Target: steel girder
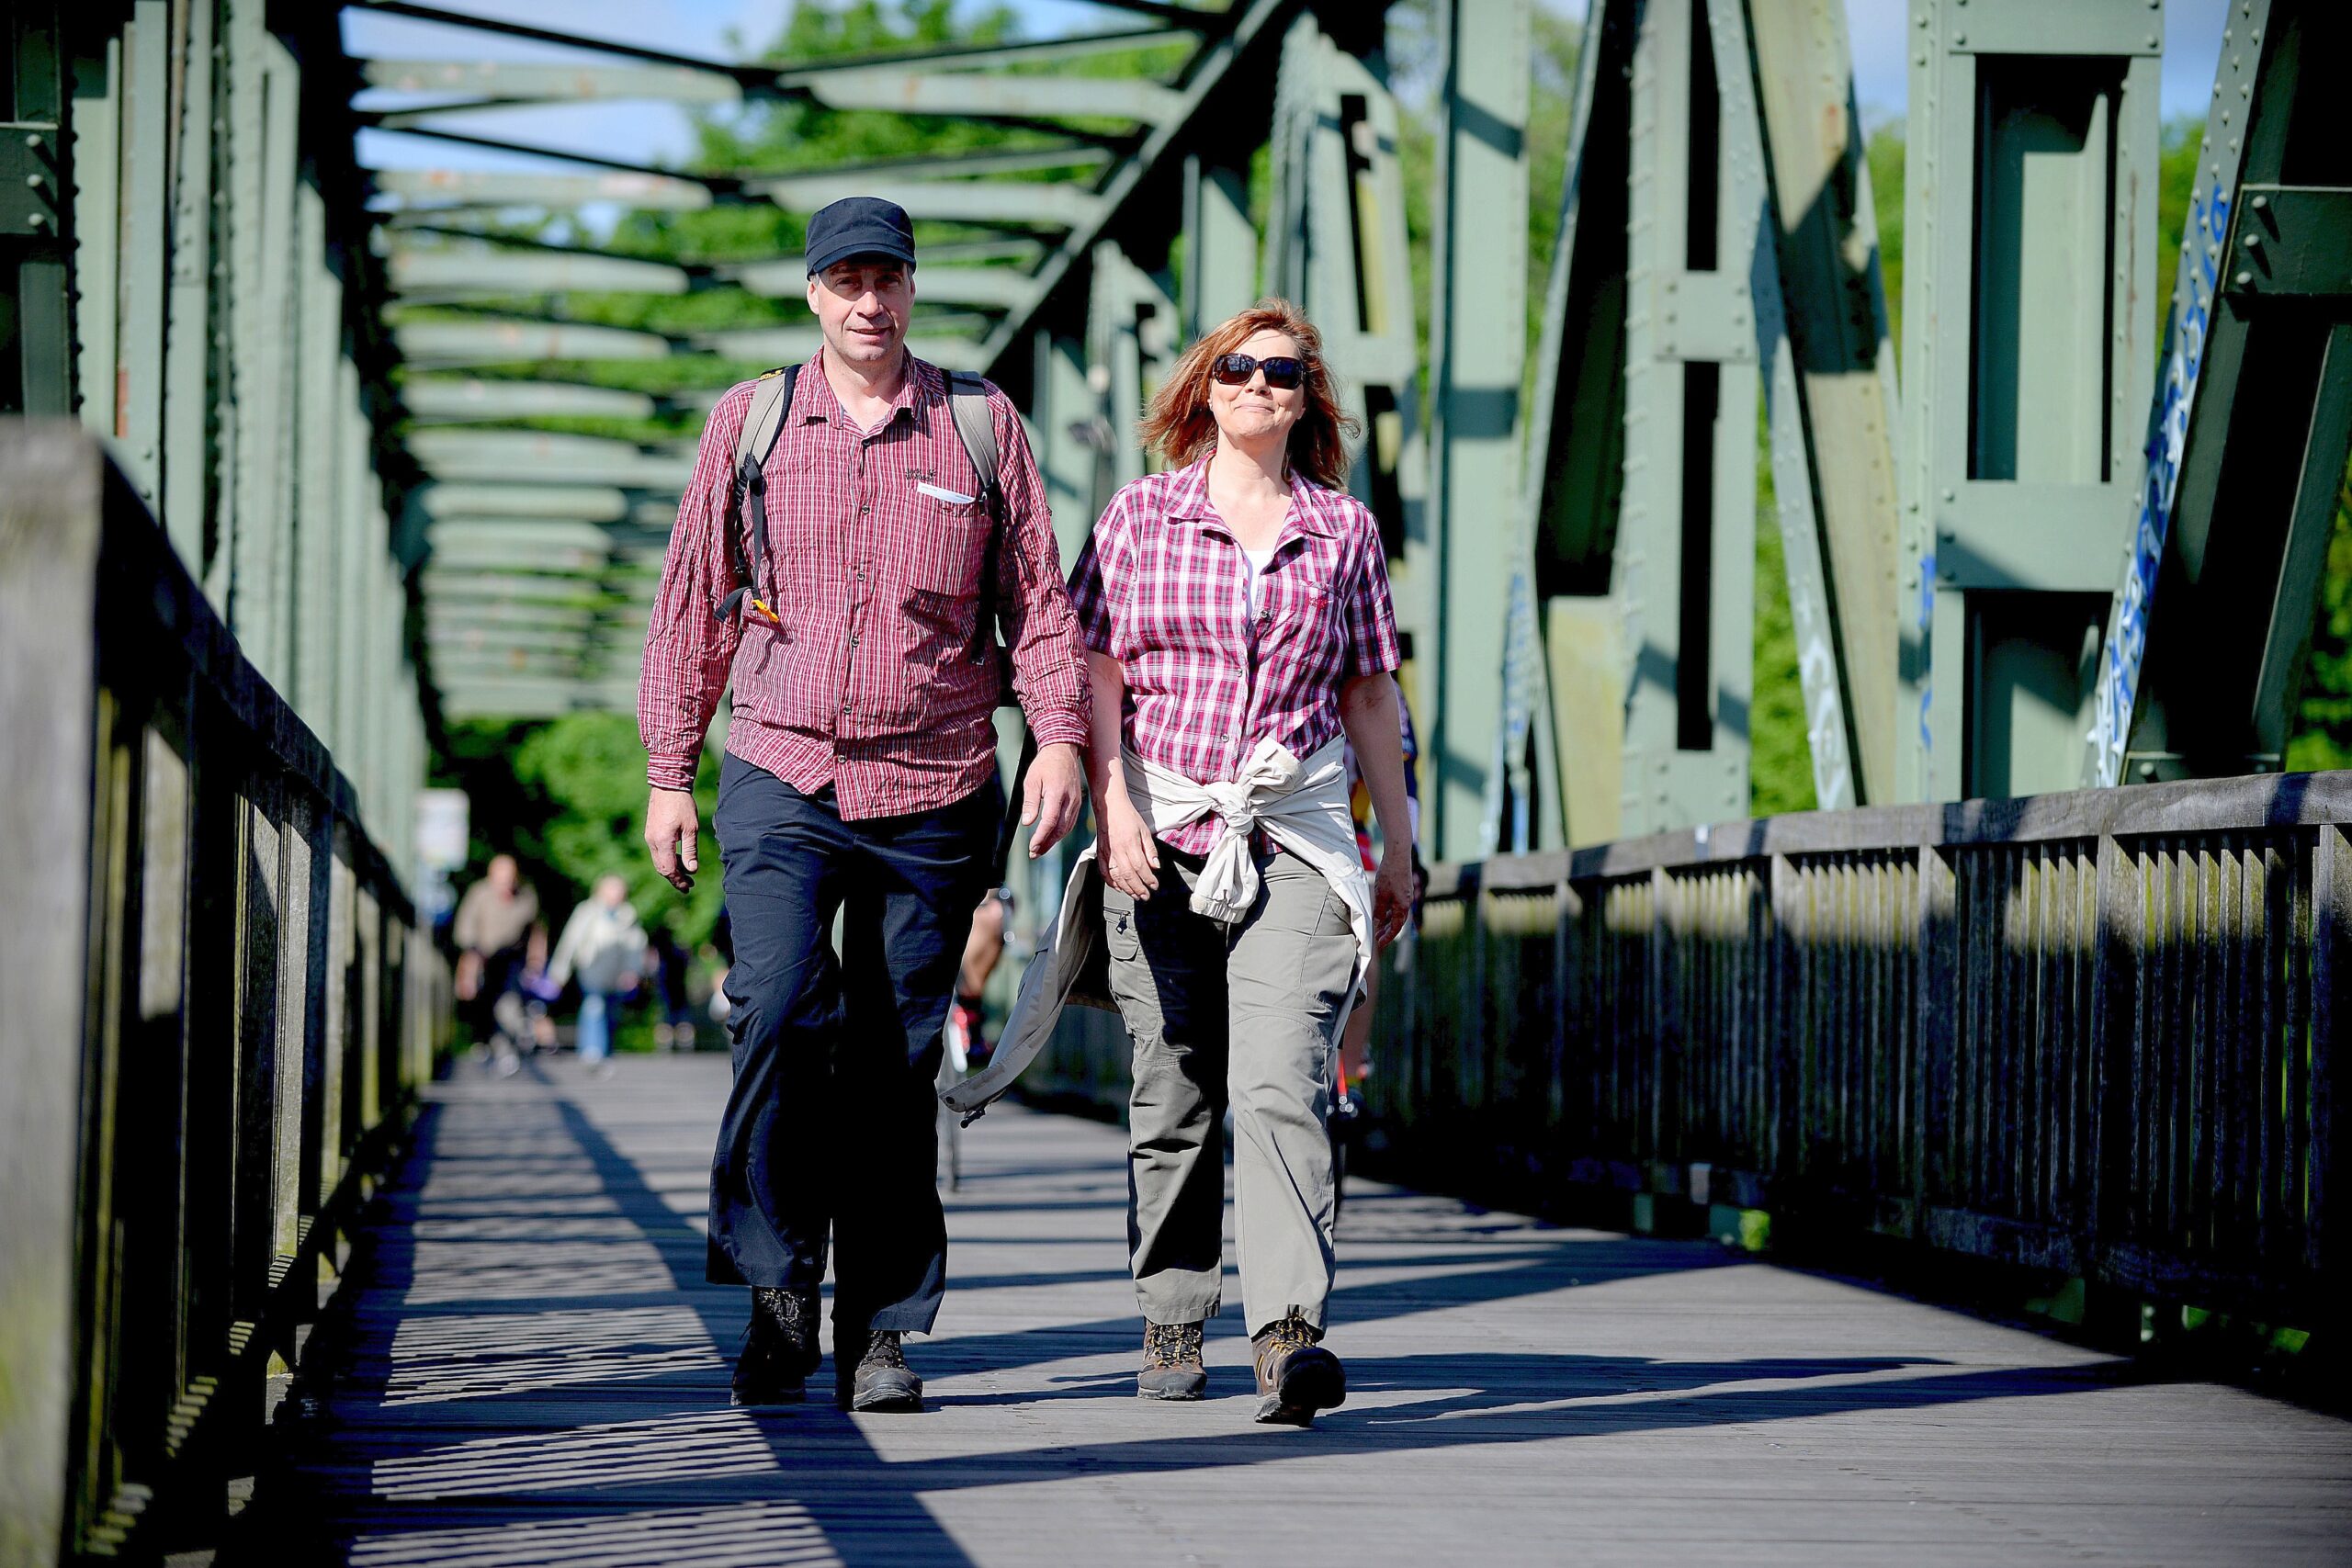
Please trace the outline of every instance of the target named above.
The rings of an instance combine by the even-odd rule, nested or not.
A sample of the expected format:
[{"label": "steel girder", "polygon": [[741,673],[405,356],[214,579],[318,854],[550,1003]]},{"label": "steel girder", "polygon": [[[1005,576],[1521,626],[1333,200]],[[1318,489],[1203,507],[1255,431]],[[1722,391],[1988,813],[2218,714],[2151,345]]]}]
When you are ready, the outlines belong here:
[{"label": "steel girder", "polygon": [[1502,824],[1508,841],[1582,843],[1747,813],[1758,396],[1763,401],[1818,797],[1827,807],[1865,799],[1862,742],[1856,699],[1893,641],[1893,368],[1841,25],[1834,8],[1779,0],[1627,0],[1596,6],[1587,24],[1559,229],[1527,427],[1519,578],[1530,590],[1507,622],[1505,757],[1537,739],[1532,828]]},{"label": "steel girder", "polygon": [[358,792],[362,819],[395,858],[406,857],[408,795],[422,776],[424,713],[407,637],[408,592],[383,494],[400,457],[387,446],[379,273],[366,245],[365,192],[356,166],[333,15],[290,8],[274,17],[261,0],[127,0],[103,7],[17,6],[1,24],[18,115],[1,136],[0,254],[12,365],[0,377],[0,412],[76,415],[96,432],[253,662],[326,744]]},{"label": "steel girder", "polygon": [[2342,64],[2352,58],[2352,17],[2340,6],[2293,0],[2243,0],[2230,14],[2171,302],[2162,375],[2150,412],[2137,515],[2105,634],[2084,782],[2092,785],[2275,770],[2281,765],[2293,699],[2352,442],[2352,146],[2335,124]]},{"label": "steel girder", "polygon": [[[1850,74],[1850,51],[1840,7],[1806,0],[1748,0],[1758,127],[1768,173],[1774,246],[1758,248],[1755,283],[1772,462],[1817,803],[1827,807],[1894,799],[1900,510],[1894,447],[1900,408],[1871,186]],[[1719,76],[1734,78],[1737,17],[1713,0]]]},{"label": "steel girder", "polygon": [[[689,210],[718,201],[762,201],[805,212],[844,194],[880,194],[902,202],[918,220],[1007,229],[1007,239],[926,246],[915,352],[951,367],[990,367],[1026,405],[1066,553],[1072,554],[1112,485],[1142,471],[1131,423],[1183,339],[1163,237],[1171,234],[1176,172],[1188,154],[1208,153],[1206,216],[1214,248],[1182,309],[1235,309],[1255,291],[1255,246],[1239,254],[1233,235],[1246,227],[1246,166],[1265,111],[1219,101],[1271,78],[1273,46],[1305,0],[1253,0],[1227,11],[1136,6],[1152,26],[1001,49],[925,51],[807,67],[730,66],[408,5],[377,9],[604,50],[609,61],[583,66],[370,61],[368,83],[434,100],[367,114],[377,126],[529,153],[531,145],[438,126],[451,110],[628,96],[717,104],[755,96],[922,114],[984,114],[1034,130],[1072,118],[1056,145],[785,175],[691,175],[614,159],[558,155],[572,167],[554,173],[388,172],[379,187],[398,205],[384,220],[390,270],[404,299],[419,302],[548,300],[544,318],[402,314],[394,338],[411,366],[448,370],[545,360],[662,359],[690,349],[769,364],[805,359],[819,344],[814,327],[784,326],[665,336],[563,320],[562,296],[581,289],[674,294],[726,284],[787,299],[805,286],[797,263],[688,266],[493,238],[469,231],[471,213],[512,203],[554,210],[592,200]],[[493,518],[650,522],[684,479],[684,455],[464,427],[554,416],[632,417],[706,401],[713,394],[616,392],[589,385],[420,375],[406,381],[413,452],[430,480],[413,500],[402,533],[435,563],[420,580],[430,610],[473,624],[512,604],[609,595],[632,552],[620,547],[599,567],[584,537],[559,547],[550,535],[501,534]],[[1073,59],[1173,40],[1192,56],[1172,77],[1152,80],[1019,73],[1029,62]],[[1103,138],[1083,122],[1106,117],[1136,125],[1134,136]]]},{"label": "steel girder", "polygon": [[1913,0],[1905,313],[1904,590],[1917,609],[1903,639],[1895,761],[1897,793],[1915,800],[2020,794],[2074,785],[2093,716],[2093,674],[2116,570],[2130,535],[2155,353],[2142,286],[2153,264],[2162,9],[2145,0],[2089,0],[2058,8],[2036,0]]},{"label": "steel girder", "polygon": [[[1293,21],[1283,40],[1269,142],[1271,187],[1264,250],[1265,290],[1298,302],[1319,329],[1340,402],[1361,428],[1351,488],[1376,513],[1392,556],[1402,558],[1394,586],[1408,662],[1402,673],[1418,715],[1433,711],[1429,655],[1441,645],[1440,627],[1426,588],[1434,568],[1428,552],[1427,448],[1419,425],[1421,401],[1397,110],[1379,53],[1355,54],[1312,16]],[[1194,333],[1212,327],[1249,299],[1248,269],[1257,259],[1237,175],[1198,164],[1188,171],[1188,280],[1197,276]]]}]

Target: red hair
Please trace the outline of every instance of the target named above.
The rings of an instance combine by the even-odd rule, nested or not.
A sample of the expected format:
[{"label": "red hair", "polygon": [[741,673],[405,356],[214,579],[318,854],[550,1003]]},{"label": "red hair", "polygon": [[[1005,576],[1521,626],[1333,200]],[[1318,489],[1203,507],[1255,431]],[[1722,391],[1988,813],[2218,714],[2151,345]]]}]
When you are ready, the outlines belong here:
[{"label": "red hair", "polygon": [[1270,297],[1227,320],[1198,339],[1183,355],[1154,397],[1138,431],[1146,446],[1159,450],[1171,466],[1187,466],[1215,447],[1217,433],[1210,405],[1211,365],[1262,331],[1277,331],[1294,339],[1306,369],[1301,383],[1306,406],[1290,434],[1286,457],[1293,469],[1329,490],[1344,490],[1351,462],[1347,446],[1357,423],[1340,408],[1323,356],[1319,333],[1294,303]]}]

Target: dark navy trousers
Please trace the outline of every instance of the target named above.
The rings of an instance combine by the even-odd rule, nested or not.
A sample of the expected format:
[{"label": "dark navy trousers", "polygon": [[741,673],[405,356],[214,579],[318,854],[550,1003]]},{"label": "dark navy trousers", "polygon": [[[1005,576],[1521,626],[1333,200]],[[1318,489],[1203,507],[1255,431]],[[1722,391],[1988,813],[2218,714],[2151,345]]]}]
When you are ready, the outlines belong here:
[{"label": "dark navy trousers", "polygon": [[[830,786],[807,795],[731,753],[724,756],[715,820],[736,958],[725,980],[735,1075],[712,1166],[707,1277],[716,1282],[817,1290],[825,1275],[829,1233],[835,1247],[835,1324],[917,1333],[932,1328],[945,1288],[945,1227],[935,1182],[940,1037],[975,907],[984,891],[1003,795],[993,782],[958,801],[926,812],[843,823]],[[831,945],[836,911],[842,915],[841,953]]]}]

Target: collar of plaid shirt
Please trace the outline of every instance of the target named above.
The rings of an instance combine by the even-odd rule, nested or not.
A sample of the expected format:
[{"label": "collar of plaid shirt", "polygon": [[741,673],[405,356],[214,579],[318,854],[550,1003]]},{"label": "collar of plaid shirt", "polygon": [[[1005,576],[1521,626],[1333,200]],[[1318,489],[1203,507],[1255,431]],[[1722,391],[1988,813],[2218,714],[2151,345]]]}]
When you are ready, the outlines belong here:
[{"label": "collar of plaid shirt", "polygon": [[[1292,538],[1305,533],[1329,539],[1338,533],[1333,493],[1295,473],[1286,464],[1283,478],[1291,485],[1293,501],[1273,548],[1277,555]],[[1208,496],[1208,470],[1213,452],[1171,475],[1174,483],[1167,501],[1165,513],[1169,518],[1188,520],[1229,540],[1235,537],[1216,510]]]}]

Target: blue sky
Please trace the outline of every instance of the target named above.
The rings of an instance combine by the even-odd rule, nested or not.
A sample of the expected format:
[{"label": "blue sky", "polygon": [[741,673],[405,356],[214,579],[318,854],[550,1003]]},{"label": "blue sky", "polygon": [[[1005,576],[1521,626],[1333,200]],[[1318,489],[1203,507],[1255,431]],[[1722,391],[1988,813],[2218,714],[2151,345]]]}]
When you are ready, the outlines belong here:
[{"label": "blue sky", "polygon": [[[792,0],[444,0],[476,14],[718,59],[732,58],[774,38]],[[503,111],[451,122],[475,132],[655,163],[677,163],[692,150],[689,124],[679,109],[658,104],[606,103]],[[356,54],[435,59],[460,58],[511,60],[578,58],[570,51],[399,17],[345,10],[345,43]],[[1868,122],[1900,116],[1905,93],[1906,0],[1847,0],[1859,100]],[[2228,0],[2166,0],[2162,109],[2165,118],[2201,113],[2210,96]],[[412,137],[364,133],[362,160],[376,166],[526,167],[545,164]],[[1080,0],[1012,0],[1031,37],[1133,25],[1133,16]],[[1582,16],[1585,0],[1537,0],[1563,15]]]}]

